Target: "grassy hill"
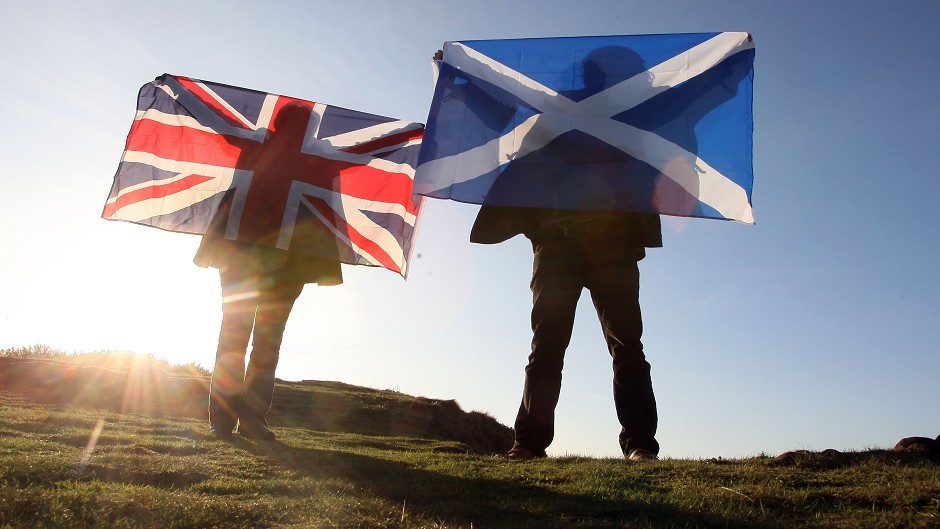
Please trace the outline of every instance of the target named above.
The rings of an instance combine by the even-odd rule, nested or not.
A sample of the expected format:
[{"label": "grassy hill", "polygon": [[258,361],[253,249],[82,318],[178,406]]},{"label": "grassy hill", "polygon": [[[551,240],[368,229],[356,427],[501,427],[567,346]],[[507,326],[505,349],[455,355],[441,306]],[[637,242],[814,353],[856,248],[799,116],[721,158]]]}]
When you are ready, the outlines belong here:
[{"label": "grassy hill", "polygon": [[[209,374],[194,368],[181,371],[151,357],[124,353],[109,353],[74,357],[40,358],[0,357],[0,389],[23,396],[35,402],[101,409],[129,413],[184,417],[206,420]],[[379,390],[326,381],[289,382],[277,380],[273,405],[268,417],[270,425],[388,437],[410,437],[454,441],[463,445],[462,450],[483,453],[505,453],[512,445],[512,430],[480,412],[464,412],[455,402],[416,397],[389,390]]]},{"label": "grassy hill", "polygon": [[149,369],[85,367],[64,361],[0,358],[0,527],[307,528],[577,528],[806,527],[858,528],[940,527],[940,462],[924,454],[878,450],[853,453],[809,452],[735,460],[668,460],[630,464],[622,459],[566,457],[515,463],[498,456],[509,439],[507,428],[483,414],[462,412],[457,404],[331,382],[279,382],[272,418],[278,441],[258,443],[239,438],[224,442],[205,436],[205,373],[181,374]]}]

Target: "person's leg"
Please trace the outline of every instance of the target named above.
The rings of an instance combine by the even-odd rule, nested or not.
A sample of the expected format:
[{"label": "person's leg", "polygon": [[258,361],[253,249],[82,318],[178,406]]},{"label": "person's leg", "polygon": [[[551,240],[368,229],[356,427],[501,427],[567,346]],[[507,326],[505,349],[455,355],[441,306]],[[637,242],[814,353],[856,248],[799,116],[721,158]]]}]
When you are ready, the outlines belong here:
[{"label": "person's leg", "polygon": [[515,435],[515,447],[522,447],[537,456],[543,456],[554,437],[554,414],[560,392],[565,351],[570,341],[577,303],[582,289],[577,268],[576,257],[567,252],[562,242],[535,245],[535,253],[531,289],[533,293],[533,306],[531,316],[533,335],[531,350],[525,370],[525,381],[522,399],[514,425]]},{"label": "person's leg", "polygon": [[222,321],[214,367],[210,385],[209,408],[209,416],[210,424],[214,431],[223,435],[230,433],[234,427],[240,411],[245,369],[245,356],[254,321],[257,299],[253,296],[254,289],[250,281],[246,281],[229,272],[220,271],[222,290]]},{"label": "person's leg", "polygon": [[592,260],[590,268],[586,273],[588,285],[612,359],[613,369],[613,388],[616,411],[622,428],[619,438],[624,455],[629,455],[633,450],[640,449],[658,454],[659,446],[655,438],[658,418],[649,365],[645,357],[641,340],[643,328],[639,299],[639,271],[633,248],[615,249]]},{"label": "person's leg", "polygon": [[279,357],[279,352],[288,317],[295,301],[303,289],[303,283],[293,282],[284,282],[265,289],[262,294],[255,322],[251,353],[245,379],[245,388],[243,394],[243,408],[240,418],[242,423],[256,423],[260,425],[267,425],[264,416],[271,408],[275,382],[275,372]]}]

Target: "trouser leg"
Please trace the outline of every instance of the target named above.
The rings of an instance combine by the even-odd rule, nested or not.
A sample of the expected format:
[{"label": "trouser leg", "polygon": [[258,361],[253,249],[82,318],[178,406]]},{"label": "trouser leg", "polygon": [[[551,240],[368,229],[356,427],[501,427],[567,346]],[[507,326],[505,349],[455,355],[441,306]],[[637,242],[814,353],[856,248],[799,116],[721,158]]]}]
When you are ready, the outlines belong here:
[{"label": "trouser leg", "polygon": [[245,377],[245,388],[242,396],[244,409],[243,415],[249,418],[264,421],[263,417],[271,408],[275,383],[275,373],[284,332],[289,315],[295,301],[303,289],[303,282],[278,285],[264,293],[260,301],[254,327],[251,353]]},{"label": "trouser leg", "polygon": [[552,442],[554,435],[554,414],[560,392],[565,351],[570,341],[578,299],[582,289],[563,249],[537,245],[531,287],[533,294],[533,307],[531,317],[533,336],[531,350],[525,370],[525,381],[522,399],[515,422],[515,444],[541,454]]},{"label": "trouser leg", "polygon": [[222,273],[223,308],[221,328],[210,387],[209,406],[209,419],[211,424],[234,424],[240,412],[245,370],[245,355],[255,316],[256,300],[244,291],[244,283],[234,280]]},{"label": "trouser leg", "polygon": [[615,406],[622,429],[619,437],[620,445],[625,455],[635,449],[643,449],[658,453],[660,447],[655,439],[658,418],[649,365],[645,357],[641,340],[643,327],[639,299],[639,273],[636,260],[626,252],[622,260],[614,265],[609,260],[592,267],[588,274],[588,285],[612,359],[613,371],[613,389]]}]

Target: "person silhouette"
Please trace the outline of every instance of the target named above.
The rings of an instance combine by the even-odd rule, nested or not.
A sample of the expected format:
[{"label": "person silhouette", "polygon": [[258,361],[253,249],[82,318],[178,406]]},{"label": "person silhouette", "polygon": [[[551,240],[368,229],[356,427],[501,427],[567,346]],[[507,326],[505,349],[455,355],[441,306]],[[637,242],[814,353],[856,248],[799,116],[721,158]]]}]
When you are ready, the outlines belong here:
[{"label": "person silhouette", "polygon": [[[285,176],[297,168],[283,163],[300,151],[311,110],[308,105],[292,102],[281,108],[274,119],[263,149],[240,157],[235,167],[251,171],[252,203],[241,211],[238,219],[239,235],[250,242],[226,238],[226,230],[231,221],[235,189],[227,191],[194,257],[194,262],[200,267],[214,267],[219,270],[222,294],[222,320],[210,386],[208,413],[211,434],[221,437],[229,437],[237,427],[238,433],[251,439],[270,440],[276,438],[264,417],[272,405],[275,382],[275,373],[284,332],[290,312],[306,283],[314,283],[324,286],[342,284],[342,274],[335,239],[323,226],[316,228],[306,227],[308,238],[304,252],[276,248],[282,218],[267,213],[284,209],[283,199],[275,193],[265,193],[266,188],[284,186]],[[309,236],[310,229],[319,229],[320,237],[312,247]],[[250,337],[251,341],[250,361],[245,362]]]},{"label": "person silhouette", "polygon": [[[531,285],[533,304],[531,313],[532,343],[526,367],[522,399],[514,423],[514,445],[507,455],[511,459],[543,458],[554,437],[554,414],[560,394],[564,357],[571,338],[578,299],[585,288],[590,292],[612,360],[614,402],[621,428],[619,443],[628,460],[656,459],[660,447],[655,437],[658,418],[650,371],[641,340],[643,326],[639,301],[639,260],[644,259],[646,247],[662,247],[661,224],[658,214],[607,209],[636,197],[638,211],[643,211],[651,190],[638,188],[656,181],[651,168],[578,130],[558,136],[550,145],[510,164],[494,183],[471,228],[470,242],[486,244],[500,243],[520,233],[531,240],[534,256]],[[588,54],[582,64],[584,87],[561,94],[577,102],[635,75],[646,75],[644,63],[634,51],[621,47],[603,47]],[[540,203],[557,207],[515,207],[503,205],[518,196],[538,197]],[[624,193],[608,185],[612,179],[632,178],[638,184]],[[583,209],[571,208],[578,203],[588,205]]]}]

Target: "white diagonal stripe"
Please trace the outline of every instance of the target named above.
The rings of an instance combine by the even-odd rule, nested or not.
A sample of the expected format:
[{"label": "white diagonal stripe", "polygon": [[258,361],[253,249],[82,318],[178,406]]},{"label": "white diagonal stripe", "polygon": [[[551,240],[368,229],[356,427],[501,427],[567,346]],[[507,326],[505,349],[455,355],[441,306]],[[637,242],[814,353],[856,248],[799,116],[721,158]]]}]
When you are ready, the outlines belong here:
[{"label": "white diagonal stripe", "polygon": [[[207,176],[214,172],[218,175],[212,179],[187,188],[180,192],[143,200],[123,206],[107,218],[136,222],[145,221],[158,216],[170,214],[191,206],[230,189],[235,189],[231,211],[226,228],[226,238],[236,240],[242,210],[253,173],[247,170],[192,164],[180,163],[189,167],[177,167],[177,169],[197,169],[197,172],[182,172],[174,177],[156,181],[149,181],[124,189],[116,198],[106,201],[110,205],[119,198],[129,192],[150,187],[166,185],[194,175]],[[146,152],[147,156],[138,158],[142,160],[152,160],[155,166],[166,159],[156,159]],[[163,170],[174,170],[168,164]],[[132,159],[125,157],[126,162]]]},{"label": "white diagonal stripe", "polygon": [[173,126],[185,127],[201,131],[216,134],[215,130],[209,127],[204,126],[192,117],[179,114],[168,114],[152,108],[145,111],[137,111],[136,120],[150,120],[164,125]]},{"label": "white diagonal stripe", "polygon": [[407,164],[400,164],[386,159],[373,157],[369,154],[360,154],[347,152],[339,149],[329,144],[328,142],[309,137],[305,138],[301,152],[326,158],[350,163],[356,165],[368,166],[373,168],[387,172],[399,172],[407,175],[413,179],[415,169]]},{"label": "white diagonal stripe", "polygon": [[254,129],[267,129],[270,125],[279,96],[272,94],[267,94],[263,101],[258,120],[257,127],[251,127]]},{"label": "white diagonal stripe", "polygon": [[[401,172],[413,178],[414,168],[406,164],[401,164],[372,156],[376,153],[366,153],[360,154],[343,151],[342,148],[373,140],[385,135],[397,133],[418,127],[421,125],[403,121],[394,121],[339,135],[322,138],[318,138],[321,122],[328,106],[324,104],[316,103],[312,110],[301,148],[301,152],[326,158],[370,167],[388,172]],[[388,150],[384,148],[377,152]]]},{"label": "white diagonal stripe", "polygon": [[[446,49],[448,63],[515,95],[542,113],[528,119],[503,136],[478,147],[422,164],[421,171],[434,177],[429,183],[423,179],[416,184],[416,193],[432,193],[454,184],[468,181],[493,171],[509,160],[509,153],[518,158],[543,147],[557,136],[574,129],[593,135],[654,167],[705,203],[714,208],[726,217],[753,223],[752,212],[743,189],[697,156],[653,133],[606,119],[623,112],[674,86],[703,73],[733,54],[754,47],[747,33],[722,33],[643,72],[579,102],[575,102],[516,71],[460,43],[448,43]],[[691,166],[700,170],[694,174],[676,174],[673,164],[667,166],[663,161],[678,158],[690,160]],[[673,158],[661,158],[668,153]]]},{"label": "white diagonal stripe", "polygon": [[408,140],[397,144],[392,144],[382,147],[376,148],[375,150],[362,153],[371,156],[376,156],[381,154],[398,150],[405,147],[420,145],[422,142],[421,138]]},{"label": "white diagonal stripe", "polygon": [[[307,195],[323,199],[345,223],[382,248],[395,263],[406,273],[406,262],[399,242],[387,229],[377,224],[361,211],[375,209],[376,201],[355,197],[303,182],[295,181],[291,187],[277,244],[278,248],[289,249],[301,203],[324,223],[336,237],[371,265],[380,265],[380,261],[364,249],[355,244],[352,240],[326,220],[303,195]],[[410,213],[399,203],[383,203],[382,212],[401,216],[407,224],[413,227],[416,221],[416,216]]]},{"label": "white diagonal stripe", "polygon": [[448,63],[457,68],[513,94],[540,111],[600,117],[611,117],[634,107],[662,92],[705,72],[735,53],[754,48],[746,33],[722,33],[692,48],[579,102],[574,101],[509,67],[458,42],[451,43],[446,47]]},{"label": "white diagonal stripe", "polygon": [[[122,162],[132,162],[150,165],[165,171],[189,174],[198,174],[208,176],[215,178],[230,178],[235,169],[229,167],[191,162],[159,157],[151,153],[143,151],[126,151],[122,158]],[[149,181],[147,185],[153,185]],[[122,190],[123,194],[127,190]]]},{"label": "white diagonal stripe", "polygon": [[229,188],[233,181],[235,170],[231,168],[161,158],[149,153],[137,151],[126,151],[121,162],[133,162],[147,164],[168,172],[178,173],[176,176],[158,181],[148,181],[122,189],[117,196],[107,201],[107,204],[112,204],[126,194],[142,189],[170,184],[195,174],[211,177],[212,179],[188,188],[185,193],[178,193],[144,200],[127,205],[115,211],[110,218],[138,222],[159,215],[169,214],[199,202]]},{"label": "white diagonal stripe", "polygon": [[332,136],[321,138],[337,148],[348,147],[375,140],[383,137],[392,135],[411,130],[416,130],[420,128],[420,124],[403,121],[392,121],[394,122],[383,123]]},{"label": "white diagonal stripe", "polygon": [[458,42],[446,43],[444,49],[446,62],[456,68],[464,71],[495,86],[513,94],[535,108],[540,110],[563,104],[558,102],[559,95],[556,91],[489,57]]},{"label": "white diagonal stripe", "polygon": [[303,144],[301,150],[308,145],[309,142],[316,142],[319,135],[319,131],[327,106],[326,104],[314,103],[308,123]]},{"label": "white diagonal stripe", "polygon": [[659,136],[626,124],[610,120],[591,128],[590,133],[602,140],[621,149],[635,158],[643,160],[662,174],[682,187],[691,195],[718,211],[723,217],[735,219],[750,223],[754,222],[753,213],[748,203],[746,191],[712,167],[703,159],[683,148]]},{"label": "white diagonal stripe", "polygon": [[247,128],[253,130],[256,128],[254,124],[249,121],[244,115],[233,107],[224,99],[216,93],[207,85],[203,82],[199,81],[193,79],[194,84],[200,87],[220,105],[227,110],[240,122]]},{"label": "white diagonal stripe", "polygon": [[[176,79],[168,75],[158,87],[175,99],[179,104],[195,117],[199,122],[220,134],[249,139],[260,142],[265,140],[266,128],[257,128],[249,124],[247,129],[234,126],[218,114],[215,109],[208,107],[204,102],[182,86]],[[272,99],[276,101],[276,96],[268,94],[262,107],[262,117],[270,121],[270,110],[269,106],[273,104]]]},{"label": "white diagonal stripe", "polygon": [[748,33],[721,33],[712,38],[637,75],[577,103],[581,115],[597,115],[614,116],[632,108],[665,91],[701,74],[719,64],[730,56],[742,51],[753,48],[753,43],[748,40]]}]

